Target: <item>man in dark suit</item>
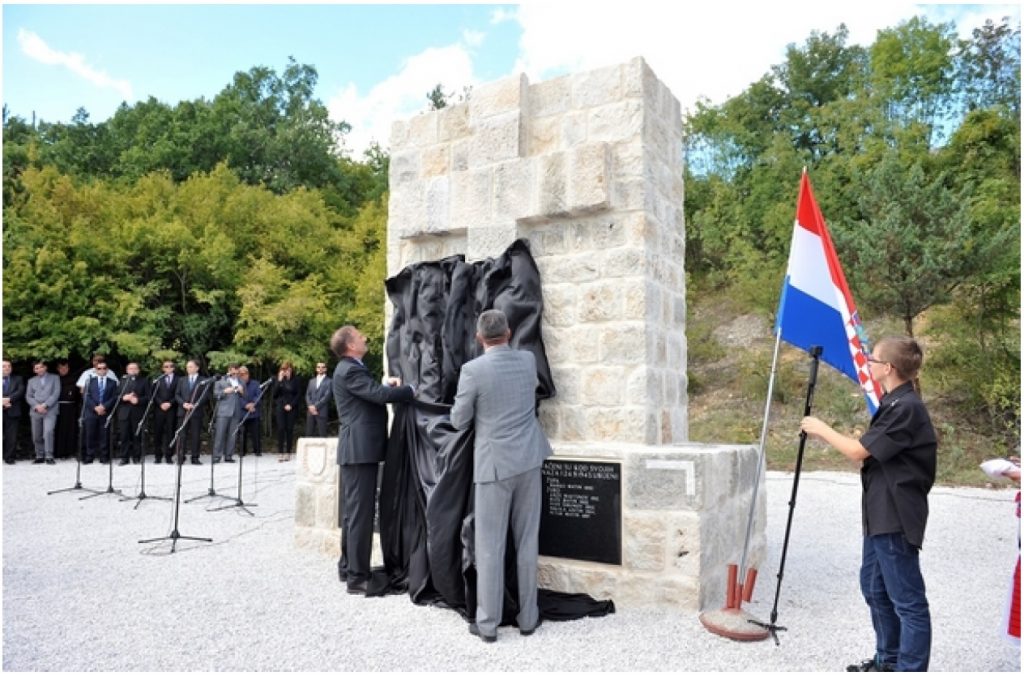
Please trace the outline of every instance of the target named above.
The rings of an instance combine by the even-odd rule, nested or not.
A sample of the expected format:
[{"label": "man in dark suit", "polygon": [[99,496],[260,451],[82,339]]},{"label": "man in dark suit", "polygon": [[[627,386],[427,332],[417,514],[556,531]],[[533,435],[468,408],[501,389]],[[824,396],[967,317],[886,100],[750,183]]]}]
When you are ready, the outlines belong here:
[{"label": "man in dark suit", "polygon": [[260,404],[262,396],[262,389],[260,384],[250,378],[250,374],[247,366],[241,366],[238,371],[240,379],[244,387],[244,392],[242,396],[242,407],[245,412],[243,415],[244,423],[242,435],[242,456],[246,454],[250,440],[254,453],[257,457],[262,455],[261,422]]},{"label": "man in dark suit", "polygon": [[86,380],[83,391],[85,450],[82,464],[91,464],[97,456],[105,463],[110,461],[109,452],[107,422],[111,410],[116,402],[118,386],[115,381],[107,377],[108,368],[105,362],[100,361],[95,364],[93,374]]},{"label": "man in dark suit", "polygon": [[137,435],[136,431],[148,404],[151,394],[150,383],[148,379],[140,377],[140,368],[137,362],[131,362],[127,365],[125,380],[121,394],[121,400],[117,410],[117,422],[119,429],[119,433],[121,460],[119,465],[126,465],[130,462],[140,463],[141,457],[141,434]]},{"label": "man in dark suit", "polygon": [[81,399],[81,392],[76,383],[76,377],[71,374],[69,362],[64,358],[57,361],[57,373],[60,379],[61,390],[58,405],[58,413],[55,434],[55,445],[54,454],[55,458],[76,457],[79,451],[78,427],[79,423],[79,413],[78,404]]},{"label": "man in dark suit", "polygon": [[327,362],[317,362],[316,367],[316,375],[310,379],[307,385],[305,398],[307,407],[306,426],[305,433],[307,437],[327,437],[328,407],[332,397],[332,382],[327,376]]},{"label": "man in dark suit", "polygon": [[186,365],[186,375],[178,380],[175,395],[175,401],[178,407],[178,423],[181,424],[190,411],[194,411],[190,418],[187,427],[181,432],[185,439],[180,439],[182,451],[179,457],[179,464],[184,462],[185,453],[191,454],[191,463],[195,465],[201,465],[200,454],[200,436],[203,420],[203,409],[209,398],[210,394],[207,380],[200,376],[198,361],[191,358]]},{"label": "man in dark suit", "polygon": [[25,393],[25,386],[22,377],[12,374],[12,362],[5,358],[2,363],[3,383],[2,397],[3,417],[3,455],[5,464],[14,464],[16,459],[16,444],[17,428],[20,421],[22,405]]},{"label": "man in dark suit", "polygon": [[484,354],[462,365],[456,397],[449,417],[456,429],[475,428],[474,447],[474,552],[477,575],[477,603],[475,623],[470,625],[470,632],[487,642],[495,642],[502,615],[504,589],[505,547],[510,525],[515,546],[519,610],[516,620],[521,634],[531,635],[540,622],[537,604],[537,565],[541,494],[541,466],[552,451],[536,417],[536,393],[538,382],[535,358],[530,351],[512,349],[508,344],[511,334],[505,314],[499,310],[487,310],[478,317],[476,338],[485,348]]},{"label": "man in dark suit", "polygon": [[167,462],[171,464],[174,450],[170,445],[176,428],[177,412],[177,406],[175,398],[179,377],[175,372],[175,365],[173,361],[167,360],[162,363],[162,374],[154,383],[152,394],[153,400],[153,420],[155,461],[158,465],[165,457]]},{"label": "man in dark suit", "polygon": [[353,326],[342,326],[331,337],[331,351],[340,358],[332,379],[333,396],[340,421],[337,456],[341,478],[342,527],[341,556],[338,566],[340,579],[347,582],[347,591],[352,594],[365,594],[369,580],[378,467],[385,457],[387,440],[387,403],[411,401],[415,393],[411,386],[402,386],[398,378],[389,378],[386,386],[379,383],[361,361],[367,352],[366,337]]}]

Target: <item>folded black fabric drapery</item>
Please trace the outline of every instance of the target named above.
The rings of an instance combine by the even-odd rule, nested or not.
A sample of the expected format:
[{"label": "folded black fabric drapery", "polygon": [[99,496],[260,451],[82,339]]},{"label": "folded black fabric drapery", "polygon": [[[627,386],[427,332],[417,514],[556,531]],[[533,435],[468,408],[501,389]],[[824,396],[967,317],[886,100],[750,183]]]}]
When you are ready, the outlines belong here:
[{"label": "folded black fabric drapery", "polygon": [[[381,486],[379,525],[385,565],[372,580],[369,594],[408,592],[415,603],[446,605],[469,619],[474,618],[476,585],[473,552],[473,431],[457,431],[447,419],[456,392],[461,365],[482,353],[475,339],[475,320],[482,311],[493,308],[505,311],[512,329],[511,346],[534,352],[538,369],[537,402],[556,394],[540,332],[542,300],[539,272],[524,239],[517,241],[499,257],[468,264],[461,255],[410,265],[385,283],[394,311],[386,346],[390,374],[418,387],[415,403],[396,405]],[[598,601],[586,595],[539,590],[540,615],[547,620],[564,620],[615,612],[612,600]],[[510,539],[507,551],[503,625],[512,623],[518,610],[514,547]]]}]

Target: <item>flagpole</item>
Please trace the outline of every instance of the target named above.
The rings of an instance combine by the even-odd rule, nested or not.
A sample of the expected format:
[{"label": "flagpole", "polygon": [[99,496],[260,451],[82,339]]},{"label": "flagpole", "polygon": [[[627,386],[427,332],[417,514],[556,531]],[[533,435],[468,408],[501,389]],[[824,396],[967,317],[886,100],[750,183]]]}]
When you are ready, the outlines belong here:
[{"label": "flagpole", "polygon": [[751,600],[757,574],[755,567],[747,571],[746,563],[751,539],[760,481],[765,461],[765,442],[771,401],[776,373],[781,337],[781,327],[777,327],[775,344],[770,372],[763,425],[759,445],[758,463],[753,485],[745,538],[739,568],[734,564],[727,565],[726,604],[722,609],[705,611],[700,614],[700,622],[711,632],[734,640],[747,641],[763,640],[773,633],[772,626],[758,620],[742,609],[742,602]]},{"label": "flagpole", "polygon": [[[799,437],[799,443],[794,472],[793,484],[779,567],[775,597],[769,623],[753,622],[767,630],[774,640],[779,646],[778,631],[785,631],[787,627],[777,626],[778,608],[793,519],[800,476],[808,434],[801,430]],[[812,346],[809,351],[812,358],[803,415],[804,417],[809,416],[811,412],[822,348],[818,346]]]},{"label": "flagpole", "polygon": [[752,491],[744,544],[739,570],[739,580],[746,580],[746,563],[753,526],[760,481],[763,471],[766,454],[766,439],[770,410],[781,340],[781,329],[776,329],[776,338],[770,372],[763,421],[759,444],[759,457]]}]

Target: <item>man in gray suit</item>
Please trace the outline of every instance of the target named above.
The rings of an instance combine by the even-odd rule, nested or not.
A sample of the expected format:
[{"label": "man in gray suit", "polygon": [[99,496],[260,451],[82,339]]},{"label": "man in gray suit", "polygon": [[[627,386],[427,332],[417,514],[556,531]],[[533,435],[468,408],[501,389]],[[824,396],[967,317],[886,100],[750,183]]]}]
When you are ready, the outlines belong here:
[{"label": "man in gray suit", "polygon": [[215,424],[213,454],[212,463],[218,463],[223,458],[226,463],[234,463],[233,455],[237,440],[237,434],[231,435],[243,418],[243,397],[245,389],[238,375],[238,364],[229,364],[226,376],[214,383],[215,415]]},{"label": "man in gray suit", "polygon": [[339,578],[346,583],[349,594],[366,594],[369,579],[378,470],[379,463],[385,459],[387,440],[387,404],[412,400],[416,393],[410,385],[402,386],[398,378],[388,378],[386,386],[378,382],[361,361],[367,352],[366,337],[353,326],[342,326],[331,337],[330,348],[340,359],[333,374],[332,387],[340,424],[336,459],[340,466],[342,519],[341,557],[338,564]]},{"label": "man in gray suit", "polygon": [[305,398],[307,407],[306,426],[305,432],[307,437],[327,437],[328,406],[332,398],[332,384],[331,379],[327,377],[327,362],[317,362],[316,367],[316,375],[308,381]]},{"label": "man in gray suit", "polygon": [[54,443],[56,422],[59,409],[58,405],[61,389],[60,378],[55,374],[49,373],[46,361],[39,360],[34,363],[33,368],[35,376],[29,379],[26,388],[25,397],[29,410],[35,454],[34,464],[54,464]]},{"label": "man in gray suit", "polygon": [[484,354],[462,366],[455,400],[450,415],[452,426],[464,430],[475,424],[474,457],[474,484],[475,556],[477,575],[477,599],[476,622],[470,625],[470,632],[487,642],[493,642],[502,617],[505,547],[510,524],[516,549],[519,610],[516,620],[521,634],[530,636],[540,623],[537,601],[537,565],[539,526],[541,506],[541,466],[552,451],[536,417],[536,390],[538,383],[535,356],[530,352],[512,349],[508,344],[511,334],[505,314],[499,310],[487,310],[478,317],[476,338],[485,348]]}]

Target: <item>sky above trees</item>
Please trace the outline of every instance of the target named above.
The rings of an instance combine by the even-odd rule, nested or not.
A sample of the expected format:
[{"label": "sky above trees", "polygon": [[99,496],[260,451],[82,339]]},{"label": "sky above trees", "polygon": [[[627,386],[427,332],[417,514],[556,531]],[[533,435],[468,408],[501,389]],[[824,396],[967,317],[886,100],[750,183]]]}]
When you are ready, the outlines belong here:
[{"label": "sky above trees", "polygon": [[787,45],[800,42],[813,30],[833,31],[841,22],[848,26],[851,44],[871,44],[878,30],[920,14],[932,21],[955,21],[963,38],[988,18],[997,21],[1006,14],[1019,23],[1019,5],[920,5],[904,2],[820,3],[796,2],[733,4],[713,3],[676,9],[675,3],[633,1],[626,12],[619,3],[530,2],[520,5],[118,5],[4,5],[3,10],[4,102],[16,116],[66,122],[83,106],[95,122],[109,118],[123,101],[133,104],[152,96],[166,104],[216,95],[234,73],[259,65],[277,68],[290,57],[316,67],[320,76],[316,96],[325,103],[333,120],[352,125],[345,143],[357,156],[373,139],[386,146],[392,120],[411,116],[427,108],[426,93],[440,83],[446,92],[457,94],[477,84],[524,71],[533,82],[643,56],[687,108],[702,96],[716,104],[741,92],[784,56]]}]

